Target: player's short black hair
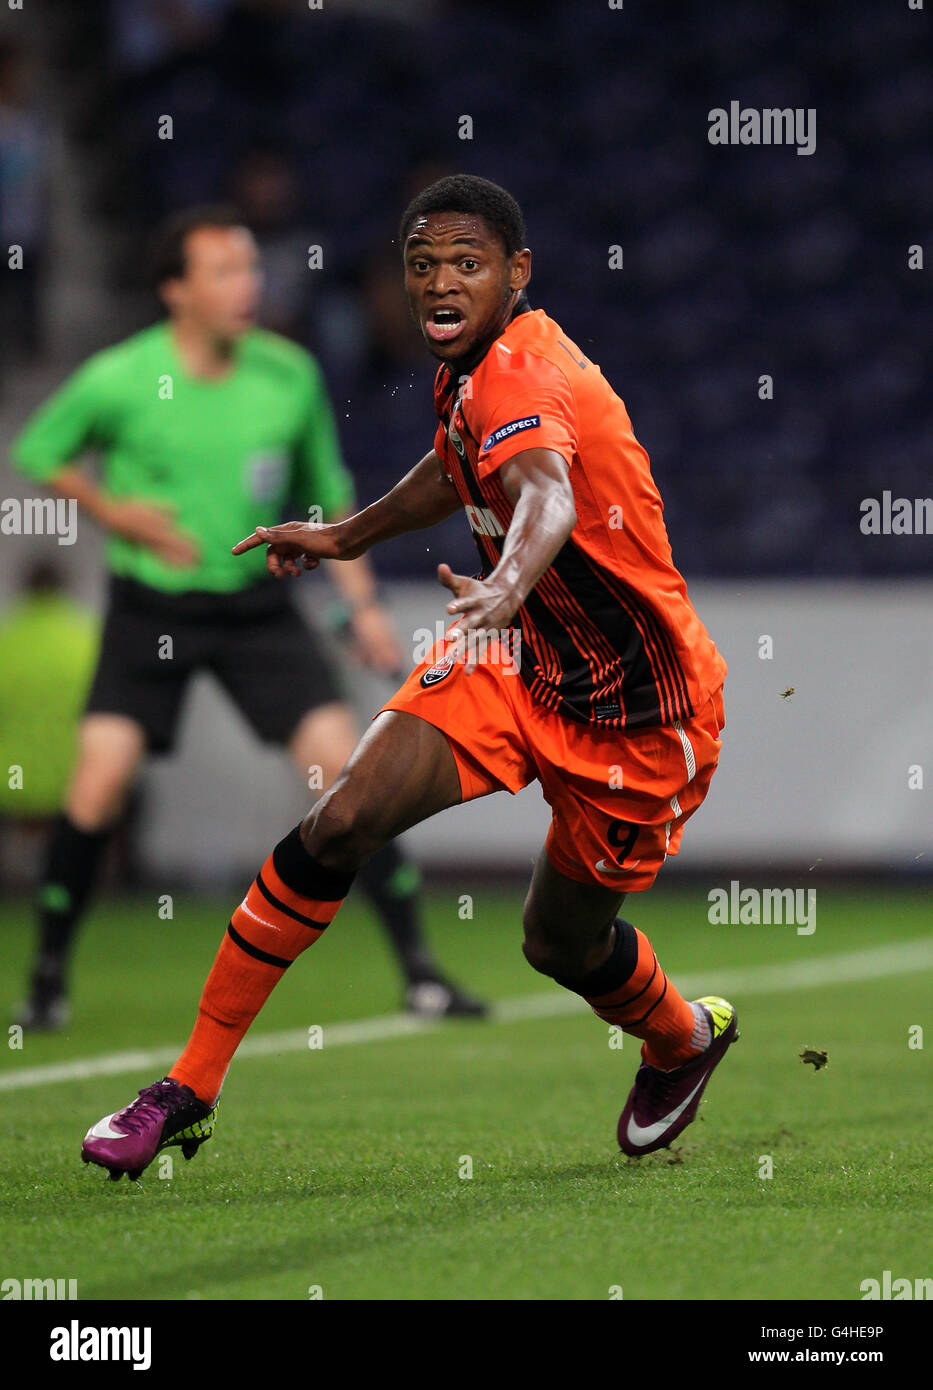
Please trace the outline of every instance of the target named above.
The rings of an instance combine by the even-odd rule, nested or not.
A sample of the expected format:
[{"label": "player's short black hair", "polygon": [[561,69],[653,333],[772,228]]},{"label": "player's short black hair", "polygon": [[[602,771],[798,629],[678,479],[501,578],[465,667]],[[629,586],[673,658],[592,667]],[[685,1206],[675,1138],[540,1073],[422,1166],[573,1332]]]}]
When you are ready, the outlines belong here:
[{"label": "player's short black hair", "polygon": [[399,226],[399,245],[404,250],[405,241],[416,218],[437,212],[462,212],[482,217],[504,243],[506,255],[510,256],[524,248],[526,235],[522,211],[514,197],[499,185],[475,175],[458,174],[444,177],[430,185],[412,199],[402,215]]},{"label": "player's short black hair", "polygon": [[204,204],[177,212],[166,218],[158,227],[152,238],[150,261],[152,282],[157,290],[167,280],[184,276],[186,268],[185,242],[191,233],[202,228],[234,228],[245,226],[242,216],[234,206],[226,204]]}]

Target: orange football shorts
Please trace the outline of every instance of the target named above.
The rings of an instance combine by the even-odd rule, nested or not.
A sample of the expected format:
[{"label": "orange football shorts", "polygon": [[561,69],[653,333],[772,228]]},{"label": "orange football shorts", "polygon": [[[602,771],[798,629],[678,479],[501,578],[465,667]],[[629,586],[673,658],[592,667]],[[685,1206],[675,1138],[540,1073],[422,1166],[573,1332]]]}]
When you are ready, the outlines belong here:
[{"label": "orange football shorts", "polygon": [[383,709],[405,711],[426,720],[444,733],[456,758],[464,802],[504,789],[516,793],[537,778],[553,814],[545,847],[553,867],[571,879],[629,892],[649,889],[666,857],[678,852],[685,823],[704,800],[718,760],[724,718],[721,686],[691,720],[632,732],[569,720],[534,701],[508,655],[497,661],[495,642],[484,653],[484,658],[469,672],[464,661],[450,656],[451,646],[443,639],[425,662],[416,667]]}]

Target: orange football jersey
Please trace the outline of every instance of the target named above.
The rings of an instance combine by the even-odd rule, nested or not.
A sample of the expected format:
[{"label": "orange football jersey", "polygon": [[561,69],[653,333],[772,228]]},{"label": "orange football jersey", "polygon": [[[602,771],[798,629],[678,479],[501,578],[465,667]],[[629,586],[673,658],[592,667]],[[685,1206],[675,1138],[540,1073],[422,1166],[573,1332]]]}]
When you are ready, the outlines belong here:
[{"label": "orange football jersey", "polygon": [[572,533],[512,620],[521,629],[520,675],[536,702],[573,720],[635,729],[688,720],[723,683],[727,666],[688,599],[685,583],[673,562],[660,499],[646,453],[635,437],[625,406],[593,363],[543,311],[521,307],[472,373],[457,382],[444,363],[435,379],[435,406],[440,421],[434,447],[463,503],[487,576],[497,565],[514,507],[497,474],[503,462],[525,449],[548,448],[566,459],[578,518]]}]

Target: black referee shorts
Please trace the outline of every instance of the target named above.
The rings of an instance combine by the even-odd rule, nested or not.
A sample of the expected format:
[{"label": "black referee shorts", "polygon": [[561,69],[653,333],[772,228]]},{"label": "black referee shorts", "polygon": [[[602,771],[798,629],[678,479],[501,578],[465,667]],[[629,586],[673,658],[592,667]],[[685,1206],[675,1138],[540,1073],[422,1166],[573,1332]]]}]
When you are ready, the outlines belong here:
[{"label": "black referee shorts", "polygon": [[262,741],[285,744],[305,714],[315,707],[345,698],[329,659],[285,592],[286,581],[269,578],[245,590],[228,594],[193,591],[176,595],[164,593],[127,578],[112,576],[98,664],[84,713],[125,714],[144,728],[150,753],[163,753],[171,750],[188,681],[199,670],[215,675]]}]

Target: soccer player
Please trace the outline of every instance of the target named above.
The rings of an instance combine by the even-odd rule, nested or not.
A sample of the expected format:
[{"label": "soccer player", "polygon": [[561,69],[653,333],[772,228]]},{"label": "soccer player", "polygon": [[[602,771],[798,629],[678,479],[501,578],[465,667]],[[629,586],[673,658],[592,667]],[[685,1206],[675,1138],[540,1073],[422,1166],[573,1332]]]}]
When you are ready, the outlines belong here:
[{"label": "soccer player", "polygon": [[[253,326],[262,285],[255,241],[234,210],[201,207],[174,216],[156,236],[154,276],[168,319],[92,357],[30,420],[13,445],[13,460],[25,473],[78,504],[107,531],[110,590],[100,656],[80,730],[78,759],[62,813],[53,830],[39,892],[39,947],[28,1001],[18,1020],[27,1028],[59,1028],[67,1022],[66,970],[73,939],[112,827],[145,755],[170,750],[190,677],[207,669],[222,684],[261,739],[285,747],[306,780],[312,767],[326,789],[351,754],[358,735],[355,718],[316,639],[257,554],[245,563],[230,554],[230,537],[253,525],[257,514],[272,524],[290,499],[335,519],[347,514],[354,502],[323,377],[314,359],[297,344]],[[406,978],[408,1008],[421,1015],[482,1013],[485,1007],[444,980],[421,933],[417,869],[388,844],[360,874],[360,883],[380,915]],[[365,557],[332,569],[363,658],[384,674],[399,669],[401,650]],[[89,448],[103,453],[100,485],[75,462]]]},{"label": "soccer player", "polygon": [[524,906],[524,952],[530,965],[588,1001],[599,1018],[642,1040],[642,1061],[618,1125],[618,1143],[628,1155],[641,1155],[669,1144],[693,1118],[711,1074],[736,1036],[736,1009],[715,995],[687,1002],[665,974],[646,936],[617,914],[626,892],[647,890],[706,794],[719,754],[725,663],[696,615],[672,558],[656,487],[624,406],[595,365],[526,294],[531,264],[520,207],[506,191],[482,179],[463,175],[439,180],[416,197],[402,216],[400,235],[410,307],[439,366],[434,389],[439,424],[432,449],[383,499],[335,525],[260,527],[233,548],[239,555],[265,544],[271,573],[294,576],[328,558],[350,563],[379,541],[438,522],[463,507],[482,559],[482,578],[471,578],[437,567],[454,622],[443,640],[378,714],[332,788],[272,851],[233,916],[205,985],[191,1039],[169,1074],[87,1131],[81,1155],[118,1176],[135,1176],[169,1143],[191,1156],[212,1131],[221,1084],[239,1042],[288,965],[329,928],[355,876],[373,853],[410,825],[456,804],[538,780],[554,815]]}]

